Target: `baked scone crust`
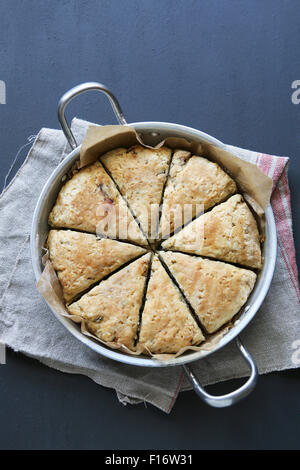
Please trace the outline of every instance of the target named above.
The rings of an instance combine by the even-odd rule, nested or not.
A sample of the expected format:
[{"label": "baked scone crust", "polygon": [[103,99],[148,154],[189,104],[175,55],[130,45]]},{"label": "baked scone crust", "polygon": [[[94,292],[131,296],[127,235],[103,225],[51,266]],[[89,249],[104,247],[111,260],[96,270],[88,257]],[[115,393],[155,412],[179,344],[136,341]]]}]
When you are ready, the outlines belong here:
[{"label": "baked scone crust", "polygon": [[57,274],[62,287],[65,301],[68,303],[73,300],[76,296],[130,260],[146,252],[146,250],[141,247],[108,239],[97,239],[96,235],[66,230],[50,230],[48,238],[49,257]]},{"label": "baked scone crust", "polygon": [[72,174],[62,187],[48,219],[51,227],[47,241],[48,254],[62,287],[65,306],[76,323],[81,319],[82,332],[93,334],[113,348],[126,347],[128,353],[162,355],[181,353],[186,348],[198,346],[212,334],[223,334],[225,323],[230,328],[245,304],[255,284],[257,275],[252,271],[261,268],[262,262],[259,230],[254,216],[241,195],[237,193],[236,183],[218,164],[184,150],[172,150],[166,147],[151,149],[136,145],[128,149],[117,148],[99,157],[98,161],[78,170],[73,167]]},{"label": "baked scone crust", "polygon": [[139,221],[143,231],[150,240],[156,238],[156,234],[159,214],[159,206],[161,203],[162,194],[168,172],[169,164],[172,151],[166,147],[162,147],[158,149],[149,149],[138,145],[128,150],[125,148],[119,148],[111,151],[101,156],[100,160],[107,169],[118,186],[121,193],[127,201],[135,216]]},{"label": "baked scone crust", "polygon": [[75,229],[104,235],[110,238],[115,238],[126,239],[137,243],[146,246],[147,242],[145,238],[112,180],[105,170],[100,162],[96,162],[79,170],[64,184],[59,193],[55,204],[49,216],[49,225],[54,228],[64,228]]},{"label": "baked scone crust", "polygon": [[176,250],[198,255],[205,256],[254,268],[261,268],[261,252],[259,234],[256,221],[250,210],[240,194],[233,196],[225,202],[217,206],[207,213],[200,216],[176,234],[163,242],[161,246],[165,249]]},{"label": "baked scone crust", "polygon": [[[172,158],[169,175],[164,194],[164,198],[160,223],[160,237],[166,238],[166,236],[172,234],[179,226],[183,226],[184,222],[184,206],[186,206],[186,213],[185,217],[190,220],[209,208],[221,202],[238,190],[233,179],[221,169],[219,165],[203,157],[192,155],[189,151],[176,150]],[[191,206],[187,210],[187,205]]]},{"label": "baked scone crust", "polygon": [[185,346],[197,345],[203,341],[204,337],[192,316],[181,294],[172,281],[156,255],[155,255],[152,262],[151,273],[146,295],[146,299],[142,317],[139,342],[145,349],[153,354],[166,353],[175,353]]},{"label": "baked scone crust", "polygon": [[170,271],[180,286],[190,304],[208,333],[213,333],[230,320],[238,313],[247,300],[254,286],[256,279],[256,275],[253,271],[236,267],[226,263],[215,261],[180,253],[170,252],[161,252],[161,256],[167,265]]},{"label": "baked scone crust", "polygon": [[103,341],[108,342],[113,342],[124,345],[131,350],[134,350],[135,340],[137,336],[137,330],[139,322],[139,315],[144,293],[145,285],[151,254],[147,253],[105,280],[85,294],[76,302],[68,306],[70,314],[77,315],[85,319],[88,330]]}]

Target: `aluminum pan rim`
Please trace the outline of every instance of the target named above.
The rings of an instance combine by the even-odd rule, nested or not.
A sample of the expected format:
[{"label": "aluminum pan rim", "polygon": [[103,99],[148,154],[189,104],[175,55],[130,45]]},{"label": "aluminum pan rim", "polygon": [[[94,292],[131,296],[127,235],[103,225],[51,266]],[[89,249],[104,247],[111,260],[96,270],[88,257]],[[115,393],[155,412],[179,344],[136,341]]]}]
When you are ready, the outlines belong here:
[{"label": "aluminum pan rim", "polygon": [[[49,306],[52,312],[71,334],[90,348],[101,355],[116,361],[132,365],[147,367],[163,367],[184,365],[205,357],[221,349],[239,335],[253,318],[259,309],[269,289],[275,268],[277,245],[276,227],[272,209],[270,205],[266,208],[266,240],[264,245],[265,255],[264,267],[250,298],[256,293],[256,298],[242,315],[237,323],[219,342],[213,350],[207,351],[192,351],[182,356],[166,361],[162,361],[144,356],[131,356],[117,350],[113,350],[82,334],[76,324],[70,320],[58,314]],[[31,231],[30,244],[33,269],[37,281],[42,273],[41,260],[41,254],[39,244],[39,224],[50,191],[65,172],[67,167],[72,165],[79,156],[80,146],[78,146],[57,166],[47,181],[40,195],[34,212]],[[140,132],[151,132],[171,134],[189,139],[203,139],[225,150],[225,144],[203,132],[183,125],[161,122],[139,122],[129,124]]]}]

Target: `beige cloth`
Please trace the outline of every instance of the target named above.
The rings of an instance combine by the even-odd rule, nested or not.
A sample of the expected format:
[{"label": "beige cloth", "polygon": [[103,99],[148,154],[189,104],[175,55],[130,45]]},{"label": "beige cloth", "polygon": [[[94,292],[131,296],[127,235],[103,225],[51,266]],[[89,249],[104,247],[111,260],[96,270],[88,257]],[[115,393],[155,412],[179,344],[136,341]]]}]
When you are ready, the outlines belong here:
[{"label": "beige cloth", "polygon": [[[74,338],[53,315],[36,288],[31,262],[29,243],[32,215],[39,195],[50,174],[68,151],[62,131],[48,129],[41,129],[24,163],[13,180],[3,192],[0,201],[0,341],[15,350],[37,359],[49,366],[65,372],[87,375],[99,384],[116,390],[119,400],[125,403],[149,402],[166,412],[170,411],[180,390],[187,390],[189,386],[180,367],[157,369],[143,368],[126,365],[101,357]],[[252,322],[241,335],[242,340],[256,360],[260,374],[299,366],[299,362],[294,360],[295,354],[295,341],[300,340],[300,328],[299,287],[294,285],[281,250],[279,250],[275,275],[269,293],[260,311]],[[192,365],[202,384],[204,385],[236,377],[246,376],[248,372],[247,367],[239,355],[233,343],[222,350]],[[76,118],[71,125],[78,143],[82,140],[89,124]],[[245,159],[252,160],[257,153],[227,147]]]}]

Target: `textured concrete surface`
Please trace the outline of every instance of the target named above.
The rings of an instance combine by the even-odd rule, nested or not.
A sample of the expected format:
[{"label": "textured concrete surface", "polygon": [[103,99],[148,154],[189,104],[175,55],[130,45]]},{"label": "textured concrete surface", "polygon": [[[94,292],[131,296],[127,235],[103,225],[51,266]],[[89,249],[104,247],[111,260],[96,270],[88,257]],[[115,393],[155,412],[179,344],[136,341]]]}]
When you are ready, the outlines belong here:
[{"label": "textured concrete surface", "polygon": [[[299,29],[300,3],[296,0],[286,2],[279,0],[163,0],[51,0],[0,0],[0,79],[6,83],[6,104],[0,104],[1,184],[20,146],[42,127],[59,127],[56,116],[57,100],[66,90],[80,82],[94,80],[107,84],[119,99],[128,122],[150,120],[175,122],[198,128],[228,143],[263,152],[291,156],[290,173],[294,227],[299,266],[300,238],[300,145],[300,106],[292,103],[292,81],[300,80]],[[299,371],[290,371],[261,377],[255,391],[249,398],[232,409],[215,410],[203,405],[191,391],[180,396],[171,415],[167,416],[150,406],[125,407],[118,403],[114,392],[100,387],[84,377],[63,374],[47,368],[32,360],[8,351],[6,365],[0,367],[0,448],[108,448],[113,449],[272,448],[299,448]],[[68,107],[68,117],[76,116],[101,123],[114,123],[113,114],[104,97],[90,92]],[[237,385],[237,381],[212,387],[217,393]],[[19,156],[18,165],[25,156],[24,151]]]}]

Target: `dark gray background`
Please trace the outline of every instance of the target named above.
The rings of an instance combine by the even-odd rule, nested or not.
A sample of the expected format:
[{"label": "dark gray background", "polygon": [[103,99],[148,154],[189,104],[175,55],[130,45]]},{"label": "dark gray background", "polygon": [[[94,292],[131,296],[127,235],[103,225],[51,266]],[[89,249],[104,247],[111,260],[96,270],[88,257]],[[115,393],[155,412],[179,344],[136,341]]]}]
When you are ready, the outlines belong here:
[{"label": "dark gray background", "polygon": [[[294,230],[299,266],[300,228],[300,160],[300,107],[291,103],[291,83],[300,78],[300,2],[296,0],[104,0],[75,1],[56,0],[0,0],[0,78],[7,84],[7,105],[0,105],[1,184],[19,148],[29,135],[36,134],[41,127],[58,127],[56,112],[58,98],[69,88],[83,81],[99,81],[109,86],[119,99],[128,122],[152,120],[175,122],[200,129],[227,143],[267,153],[292,157],[289,174],[292,199]],[[254,393],[243,402],[230,409],[217,410],[206,407],[191,391],[180,395],[169,417],[151,406],[125,407],[119,404],[113,391],[102,388],[84,377],[59,373],[21,355],[7,351],[7,365],[0,367],[0,448],[61,448],[140,449],[299,448],[299,371],[290,371],[262,376]],[[104,97],[90,92],[70,106],[68,117],[76,116],[103,124],[114,123],[112,112]],[[210,387],[218,393],[237,385],[237,381]],[[19,165],[25,156],[24,150],[19,157]]]}]

